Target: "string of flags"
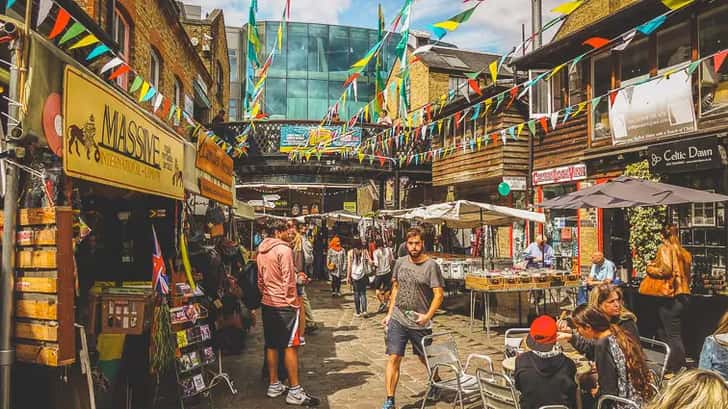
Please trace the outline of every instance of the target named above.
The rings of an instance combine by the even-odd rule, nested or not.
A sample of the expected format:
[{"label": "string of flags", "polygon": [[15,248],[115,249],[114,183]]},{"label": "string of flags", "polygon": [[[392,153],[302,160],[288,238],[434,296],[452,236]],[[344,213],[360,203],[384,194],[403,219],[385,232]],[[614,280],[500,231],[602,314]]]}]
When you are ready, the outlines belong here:
[{"label": "string of flags", "polygon": [[[40,0],[35,24],[36,30],[51,16],[55,14],[55,20],[51,29],[46,36],[48,40],[53,41],[59,48],[63,48],[67,51],[78,50],[84,50],[83,62],[89,64],[102,57],[109,57],[98,72],[101,77],[109,81],[113,81],[125,74],[131,77],[126,90],[137,102],[151,104],[152,112],[163,120],[179,123],[183,120],[187,123],[187,132],[196,135],[201,131],[210,138],[232,157],[239,157],[247,153],[247,137],[243,135],[237,136],[235,144],[230,143],[195,121],[191,115],[172,102],[173,100],[165,96],[126,62],[122,56],[114,52],[111,47],[104,43],[86,27],[74,18],[64,7],[52,0]],[[15,0],[7,0],[6,5],[6,10],[16,4]]]},{"label": "string of flags", "polygon": [[[548,80],[564,68],[568,67],[569,72],[573,72],[583,59],[608,45],[612,44],[614,50],[624,50],[629,44],[638,32],[646,36],[650,35],[662,25],[671,14],[695,0],[684,0],[678,4],[669,0],[663,0],[665,4],[670,10],[611,39],[599,37],[590,37],[582,43],[591,49],[543,73],[532,79],[516,85],[464,110],[477,110],[477,116],[484,117],[488,112],[495,113],[506,100],[505,110],[515,101],[527,93],[530,88],[542,80]],[[446,94],[441,95],[437,102],[431,102],[418,109],[411,112],[404,119],[406,128],[415,129],[413,134],[415,138],[424,137],[428,134],[432,135],[433,121],[435,117],[441,113],[442,109],[454,100],[458,94],[455,90],[451,90]],[[358,150],[369,150],[374,152],[379,145],[392,146],[393,142],[396,147],[403,146],[408,143],[408,138],[402,135],[397,129],[390,128],[380,133],[374,135],[363,141]],[[490,63],[487,68],[490,72],[492,81],[490,87],[495,86],[498,72],[508,56],[512,55],[514,50],[506,55]],[[483,71],[476,73],[466,73],[468,80],[464,86],[470,87],[475,93],[481,95],[484,89],[479,87],[477,78]],[[564,3],[563,11],[573,12],[587,0],[580,0],[575,2]],[[352,119],[366,121],[365,111],[367,106]],[[461,94],[469,101],[468,92]],[[462,111],[449,116],[464,115]],[[518,47],[525,46],[527,40]],[[455,123],[459,123],[463,120],[459,118]],[[440,124],[437,129],[442,129]],[[562,7],[558,6],[555,10]]]},{"label": "string of flags", "polygon": [[[519,84],[510,89],[467,108],[421,126],[390,128],[364,142],[352,152],[343,154],[349,157],[357,157],[361,164],[366,158],[372,163],[376,158],[383,167],[385,163],[393,162],[401,167],[407,165],[424,163],[445,158],[461,150],[465,152],[473,152],[500,140],[505,144],[509,140],[516,141],[520,139],[524,129],[528,130],[531,136],[535,137],[540,128],[544,134],[553,130],[579,115],[594,111],[599,104],[608,98],[610,105],[620,92],[653,81],[668,77],[683,69],[690,77],[703,61],[712,60],[714,72],[718,72],[728,55],[728,49],[724,49],[690,62],[685,62],[659,76],[645,78],[639,82],[611,90],[604,94],[574,105],[568,106],[547,116],[531,120],[490,132],[485,132],[484,127],[481,135],[476,135],[478,131],[477,120],[485,116],[488,111],[495,112],[504,101],[507,93],[513,99],[524,84]],[[454,128],[455,133],[462,129],[464,141],[450,146],[412,154],[401,154],[391,157],[385,155],[396,152],[394,148],[407,145],[410,141],[424,140],[434,134],[437,126],[437,133],[441,134],[443,126],[447,129]],[[654,22],[666,21],[666,15],[661,15],[614,39],[632,39],[634,31],[642,32],[638,27],[649,27],[652,33],[659,25]],[[568,62],[541,74],[536,78],[527,82],[531,85],[544,78],[549,78],[569,64]],[[473,121],[473,137],[464,138],[466,129],[465,121]],[[307,153],[292,156],[292,160],[310,159],[311,155]],[[570,61],[573,66],[574,60],[578,62],[592,50]],[[605,45],[616,41],[607,39]],[[493,98],[496,104],[493,109]]]}]

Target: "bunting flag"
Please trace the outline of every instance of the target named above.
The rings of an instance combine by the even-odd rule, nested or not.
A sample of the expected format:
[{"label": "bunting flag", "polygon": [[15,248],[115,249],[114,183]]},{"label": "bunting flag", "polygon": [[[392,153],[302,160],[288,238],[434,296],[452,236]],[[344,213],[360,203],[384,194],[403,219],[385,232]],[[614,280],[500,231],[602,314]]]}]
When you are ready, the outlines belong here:
[{"label": "bunting flag", "polygon": [[87,31],[85,27],[81,23],[75,22],[64,34],[61,38],[58,44],[59,46],[62,45],[83,33]]},{"label": "bunting flag", "polygon": [[661,0],[664,5],[672,10],[676,10],[681,8],[693,2],[693,0]]},{"label": "bunting flag", "polygon": [[149,89],[144,95],[141,100],[141,102],[146,102],[150,100],[157,92],[155,88],[154,87],[150,87]]},{"label": "bunting flag", "polygon": [[359,69],[358,71],[362,70],[367,66],[374,54],[378,52],[382,45],[382,41],[379,41],[369,50],[365,56],[356,62],[351,66],[351,69]]},{"label": "bunting flag", "polygon": [[477,103],[479,104],[476,104],[473,114],[473,115],[471,118],[472,121],[475,121],[478,117],[480,115],[481,109],[481,103]]},{"label": "bunting flag", "polygon": [[525,125],[525,123],[521,123],[517,125],[516,138],[520,138],[520,136],[522,132]]},{"label": "bunting flag", "polygon": [[536,135],[536,133],[535,120],[531,120],[527,122],[527,125],[532,136],[535,137]]},{"label": "bunting flag", "polygon": [[544,117],[539,118],[539,122],[545,134],[546,133],[548,132],[548,119],[546,116],[542,116]]},{"label": "bunting flag", "polygon": [[51,9],[53,4],[53,0],[40,0],[39,5],[37,18],[36,23],[36,28],[42,24],[46,19]]},{"label": "bunting flag", "polygon": [[71,50],[84,47],[98,43],[100,41],[96,36],[92,34],[89,34],[74,44],[68,49]]},{"label": "bunting flag", "polygon": [[594,48],[594,49],[598,49],[604,46],[610,42],[611,41],[607,39],[602,37],[591,37],[583,42],[582,45],[587,45]]},{"label": "bunting flag", "polygon": [[161,93],[157,93],[155,99],[153,103],[153,112],[155,112],[156,113],[159,109],[164,99],[163,95]]},{"label": "bunting flag", "polygon": [[[150,88],[150,84],[146,81],[143,81],[139,95],[138,102],[142,102]],[[130,92],[134,92],[132,91],[130,90]],[[139,77],[138,77],[136,78],[141,78]]]},{"label": "bunting flag", "polygon": [[111,51],[111,49],[105,44],[99,44],[91,51],[85,59],[87,61],[93,60],[94,59],[106,53]]},{"label": "bunting flag", "polygon": [[714,72],[717,73],[720,69],[725,59],[728,54],[728,50],[724,50],[724,51],[718,53],[713,56],[714,64]]},{"label": "bunting flag", "polygon": [[624,51],[633,39],[636,34],[636,29],[633,29],[626,33],[621,36],[621,43],[613,47],[612,49],[618,51]]},{"label": "bunting flag", "polygon": [[[383,113],[384,105],[383,91],[385,87],[383,72],[382,54],[378,53],[375,62],[375,99],[374,110],[379,117]],[[382,5],[381,2],[378,6],[378,18],[377,41],[383,43],[384,39],[384,25],[385,25]]]},{"label": "bunting flag", "polygon": [[[467,79],[469,87],[477,94],[480,95],[482,95],[482,93],[481,89],[477,80],[469,79]],[[468,91],[464,94],[467,95]]]},{"label": "bunting flag", "polygon": [[578,56],[572,60],[569,70],[569,72],[574,72],[579,62],[585,57],[587,53],[585,53]]},{"label": "bunting flag", "polygon": [[559,111],[557,111],[552,113],[551,112],[550,118],[551,122],[551,126],[552,130],[557,128],[558,122]]},{"label": "bunting flag", "polygon": [[131,67],[127,64],[123,64],[118,68],[109,76],[109,80],[111,80],[112,81],[130,71],[131,71]]},{"label": "bunting flag", "polygon": [[65,9],[61,8],[58,13],[55,23],[49,35],[49,39],[53,40],[63,31],[70,21],[70,15]]},{"label": "bunting flag", "polygon": [[498,62],[499,61],[495,60],[489,64],[489,69],[491,76],[491,77],[493,84],[496,84],[496,82],[498,74]]},{"label": "bunting flag", "polygon": [[103,74],[108,71],[124,63],[123,59],[119,57],[115,57],[109,61],[101,68],[100,73],[101,74]]},{"label": "bunting flag", "polygon": [[446,35],[448,31],[453,31],[457,29],[459,25],[468,21],[480,3],[444,21],[438,22],[432,25],[434,35],[439,41]]},{"label": "bunting flag", "polygon": [[592,114],[595,112],[600,102],[601,102],[602,96],[597,96],[591,100],[591,110]]},{"label": "bunting flag", "polygon": [[695,61],[691,62],[687,69],[688,76],[687,80],[690,80],[691,77],[694,72],[702,62],[699,60],[697,61]]},{"label": "bunting flag", "polygon": [[659,16],[658,16],[647,22],[637,27],[636,26],[636,30],[643,34],[643,35],[648,36],[651,34],[665,22],[668,16],[664,14]]},{"label": "bunting flag", "polygon": [[560,4],[560,5],[552,9],[551,12],[566,15],[572,14],[571,13],[583,4],[583,0],[575,0],[577,1],[572,1]]},{"label": "bunting flag", "polygon": [[144,82],[141,77],[142,76],[137,75],[130,86],[128,90],[129,93],[133,93],[141,87],[143,82]]}]

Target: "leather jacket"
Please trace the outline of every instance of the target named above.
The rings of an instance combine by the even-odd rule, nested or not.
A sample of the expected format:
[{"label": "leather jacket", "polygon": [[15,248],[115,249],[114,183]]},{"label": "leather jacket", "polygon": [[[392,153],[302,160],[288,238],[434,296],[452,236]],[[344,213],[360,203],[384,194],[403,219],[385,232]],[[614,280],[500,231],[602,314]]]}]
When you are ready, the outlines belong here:
[{"label": "leather jacket", "polygon": [[655,258],[647,267],[647,274],[652,277],[664,281],[666,286],[671,286],[672,297],[682,294],[690,294],[690,287],[692,255],[680,245],[676,243],[664,242],[659,247]]}]

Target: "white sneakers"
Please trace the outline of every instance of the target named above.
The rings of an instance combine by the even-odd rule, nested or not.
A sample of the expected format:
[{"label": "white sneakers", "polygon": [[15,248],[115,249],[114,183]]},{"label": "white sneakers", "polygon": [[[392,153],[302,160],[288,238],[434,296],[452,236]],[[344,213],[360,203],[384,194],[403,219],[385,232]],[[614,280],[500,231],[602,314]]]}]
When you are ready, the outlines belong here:
[{"label": "white sneakers", "polygon": [[288,389],[283,383],[278,382],[270,385],[269,384],[266,395],[270,398],[276,398],[281,396],[287,392],[286,403],[291,405],[306,406],[318,406],[320,403],[320,399],[312,396],[305,392],[303,388],[299,385]]},{"label": "white sneakers", "polygon": [[286,386],[280,382],[276,382],[275,384],[269,384],[266,395],[271,398],[275,398],[280,396],[284,394],[287,390]]}]

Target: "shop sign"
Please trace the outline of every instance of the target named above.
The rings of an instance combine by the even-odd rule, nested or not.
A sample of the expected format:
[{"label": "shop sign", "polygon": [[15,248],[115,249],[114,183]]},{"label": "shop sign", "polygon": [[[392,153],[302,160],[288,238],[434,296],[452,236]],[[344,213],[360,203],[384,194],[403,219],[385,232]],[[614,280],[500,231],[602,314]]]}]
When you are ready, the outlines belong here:
[{"label": "shop sign", "polygon": [[[692,82],[684,70],[672,74],[668,77],[636,86],[625,88],[617,92],[609,111],[609,120],[614,144],[634,143],[643,140],[662,138],[695,131],[696,127],[692,93]],[[630,84],[622,83],[623,87]]]},{"label": "shop sign", "polygon": [[532,176],[534,185],[541,185],[576,181],[586,179],[587,175],[586,164],[577,164],[573,165],[533,172]]},{"label": "shop sign", "polygon": [[196,167],[201,170],[211,175],[228,186],[232,186],[233,182],[233,159],[219,146],[211,139],[203,136],[198,146],[196,160]]},{"label": "shop sign", "polygon": [[687,172],[719,168],[723,166],[726,154],[724,148],[720,145],[715,137],[709,137],[697,139],[650,146],[648,149],[648,155],[651,173]]},{"label": "shop sign", "polygon": [[184,153],[183,143],[174,135],[150,119],[147,113],[124,98],[108,86],[85,76],[77,69],[67,66],[65,71],[63,113],[63,128],[66,134],[64,139],[68,141],[63,157],[64,171],[70,176],[116,187],[183,200],[184,196],[182,172]]},{"label": "shop sign", "polygon": [[312,126],[282,125],[280,131],[280,152],[286,153],[292,151],[297,148],[301,148],[322,146],[325,152],[336,152],[344,149],[357,147],[361,142],[362,136],[362,132],[361,128],[349,128],[346,133],[340,134],[342,128],[338,126]]},{"label": "shop sign", "polygon": [[219,185],[212,181],[208,180],[204,178],[199,179],[200,194],[204,197],[214,200],[221,204],[229,206],[233,206],[233,195],[231,190],[227,187]]},{"label": "shop sign", "polygon": [[356,214],[357,210],[357,202],[343,202],[343,210],[344,210],[351,213]]},{"label": "shop sign", "polygon": [[502,180],[509,185],[512,191],[526,191],[526,176],[504,176]]}]

